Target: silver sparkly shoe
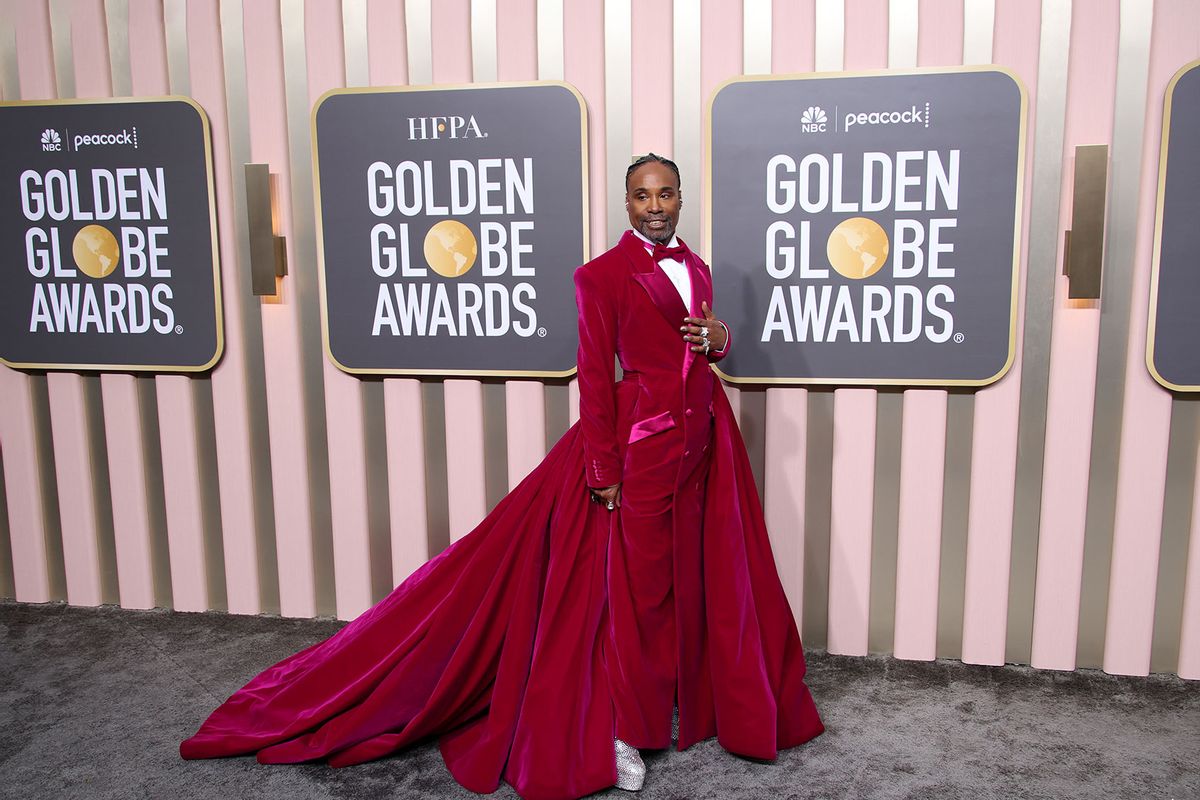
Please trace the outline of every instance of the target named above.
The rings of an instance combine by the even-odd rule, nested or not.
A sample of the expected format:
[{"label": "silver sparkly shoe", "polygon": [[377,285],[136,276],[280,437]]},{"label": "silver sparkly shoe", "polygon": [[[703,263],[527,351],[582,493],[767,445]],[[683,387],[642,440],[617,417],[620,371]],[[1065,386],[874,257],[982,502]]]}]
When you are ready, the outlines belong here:
[{"label": "silver sparkly shoe", "polygon": [[638,791],[642,788],[646,773],[646,767],[637,748],[632,747],[619,739],[614,739],[615,754],[618,776],[616,784],[618,788],[630,791]]}]

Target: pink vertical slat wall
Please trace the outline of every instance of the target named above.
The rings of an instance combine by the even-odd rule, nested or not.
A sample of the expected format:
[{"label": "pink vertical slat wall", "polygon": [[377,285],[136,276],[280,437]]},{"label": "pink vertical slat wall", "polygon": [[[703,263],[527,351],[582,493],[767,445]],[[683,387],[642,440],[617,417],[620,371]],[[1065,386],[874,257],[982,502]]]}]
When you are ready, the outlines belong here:
[{"label": "pink vertical slat wall", "polygon": [[[16,599],[200,610],[225,606],[235,614],[268,611],[276,576],[282,615],[354,617],[377,598],[379,573],[398,583],[446,544],[468,532],[487,511],[488,486],[516,485],[549,448],[548,423],[579,417],[575,382],[507,380],[502,393],[468,375],[449,379],[385,378],[379,388],[342,373],[314,350],[316,266],[306,158],[308,111],[324,90],[347,85],[347,48],[365,47],[370,86],[405,86],[414,74],[441,84],[557,78],[557,64],[539,62],[539,34],[563,54],[561,77],[579,90],[588,107],[590,251],[607,249],[608,197],[620,189],[625,163],[606,163],[608,137],[627,134],[634,153],[703,147],[703,111],[693,122],[675,115],[679,99],[704,106],[720,83],[749,71],[808,72],[837,52],[846,71],[950,65],[987,62],[987,53],[968,52],[966,18],[992,6],[970,0],[811,0],[752,3],[694,0],[631,3],[628,49],[606,39],[606,0],[562,1],[560,27],[552,0],[367,0],[352,7],[339,0],[198,0],[178,5],[129,0],[129,77],[133,96],[159,96],[186,85],[211,123],[224,307],[225,356],[209,377],[31,374],[0,367],[0,437]],[[899,658],[933,659],[948,587],[961,589],[963,661],[1002,664],[1011,627],[1032,642],[1032,664],[1057,670],[1080,667],[1081,612],[1103,602],[1103,668],[1118,674],[1146,674],[1165,634],[1179,675],[1200,679],[1200,504],[1188,505],[1189,519],[1169,519],[1163,501],[1171,486],[1200,485],[1191,451],[1185,475],[1169,471],[1173,415],[1192,412],[1196,398],[1168,393],[1150,379],[1143,364],[1163,95],[1174,71],[1200,56],[1200,9],[1190,0],[1074,2],[1068,40],[1044,42],[1043,22],[1064,0],[1007,0],[993,4],[990,58],[1022,81],[1029,99],[1015,364],[1001,381],[971,393],[970,450],[962,426],[948,428],[948,394],[934,387],[881,393],[870,387],[729,388],[762,470],[764,505],[780,577],[798,620],[807,597],[827,621],[809,645],[862,656],[881,625]],[[1119,446],[1113,453],[1091,453],[1100,351],[1100,306],[1066,300],[1066,279],[1056,277],[1053,298],[1035,298],[1053,316],[1028,329],[1051,332],[1040,363],[1023,364],[1027,269],[1060,271],[1062,232],[1069,227],[1074,146],[1112,142],[1119,120],[1144,118],[1136,214],[1111,235],[1134,237]],[[109,3],[0,0],[0,12],[15,31],[16,80],[22,99],[113,95],[121,60],[108,51]],[[278,233],[286,238],[290,271],[270,298],[252,297],[238,247],[238,134],[274,177]],[[1107,593],[1089,602],[1084,549],[1109,546],[1088,538],[1089,468],[1098,457],[1118,465]],[[1022,373],[1027,367],[1049,375],[1043,464],[1018,464]],[[1061,174],[1057,214],[1031,219],[1036,131],[1062,133]],[[1149,69],[1142,105],[1124,108],[1116,92],[1121,36],[1150,20]],[[1039,113],[1039,54],[1044,44],[1066,54],[1065,114]],[[1041,486],[1038,532],[1014,551],[1014,502],[1019,486]],[[831,485],[829,530],[805,531],[807,487]],[[962,532],[941,514],[955,502],[966,514],[965,564],[942,559],[945,536]],[[683,174],[684,215],[704,219],[706,176]],[[1028,264],[1030,231],[1060,243],[1055,264]],[[372,471],[370,430],[386,439],[386,476]],[[813,430],[814,414],[832,395],[832,431]],[[343,12],[366,8],[366,31],[343,30]],[[1167,525],[1191,535],[1186,557],[1179,542],[1158,546]],[[681,11],[700,15],[696,40],[675,25]],[[1032,619],[1007,619],[1014,596],[1033,609]],[[1034,585],[1010,584],[1014,552]],[[222,21],[241,13],[242,36],[231,42]],[[630,97],[630,111],[605,109],[605,94]],[[605,85],[614,68],[628,66],[629,86]],[[829,572],[819,597],[803,578]],[[1187,562],[1163,579],[1162,559]],[[230,62],[244,55],[245,87]],[[1177,634],[1155,625],[1180,618]],[[697,74],[674,74],[691,62]]]}]

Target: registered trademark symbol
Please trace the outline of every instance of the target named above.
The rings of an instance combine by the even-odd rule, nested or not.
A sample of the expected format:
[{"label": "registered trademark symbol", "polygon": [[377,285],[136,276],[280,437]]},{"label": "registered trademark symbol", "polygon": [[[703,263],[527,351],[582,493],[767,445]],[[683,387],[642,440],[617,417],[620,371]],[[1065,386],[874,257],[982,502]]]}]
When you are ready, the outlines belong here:
[{"label": "registered trademark symbol", "polygon": [[539,327],[537,331],[537,336],[543,338],[547,336],[547,331],[545,327]]},{"label": "registered trademark symbol", "polygon": [[953,338],[956,343],[962,343],[965,339],[964,333],[959,332],[954,334]]},{"label": "registered trademark symbol", "polygon": [[182,334],[184,329],[182,325],[176,325],[175,328],[175,333],[178,334]]}]

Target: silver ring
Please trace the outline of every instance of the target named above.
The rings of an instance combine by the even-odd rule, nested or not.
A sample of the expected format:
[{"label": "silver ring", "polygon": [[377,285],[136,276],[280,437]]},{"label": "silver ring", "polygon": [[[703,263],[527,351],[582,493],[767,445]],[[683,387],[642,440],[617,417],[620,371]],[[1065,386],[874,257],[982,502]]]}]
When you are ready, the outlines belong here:
[{"label": "silver ring", "polygon": [[615,506],[614,501],[609,500],[606,505],[607,509],[607,510],[611,511],[615,509]]}]

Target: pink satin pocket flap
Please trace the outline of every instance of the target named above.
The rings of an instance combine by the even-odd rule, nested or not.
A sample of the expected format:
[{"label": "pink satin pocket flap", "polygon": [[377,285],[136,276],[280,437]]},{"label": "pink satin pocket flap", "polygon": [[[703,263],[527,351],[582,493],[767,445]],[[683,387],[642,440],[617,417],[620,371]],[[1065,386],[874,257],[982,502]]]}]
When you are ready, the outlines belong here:
[{"label": "pink satin pocket flap", "polygon": [[631,427],[628,443],[630,444],[655,434],[674,428],[676,424],[670,413],[665,411],[657,415],[637,422]]}]

